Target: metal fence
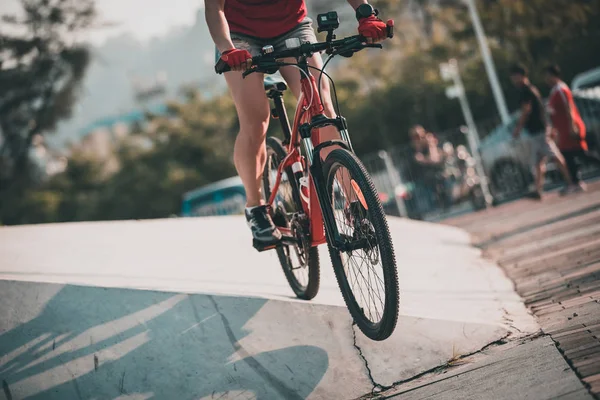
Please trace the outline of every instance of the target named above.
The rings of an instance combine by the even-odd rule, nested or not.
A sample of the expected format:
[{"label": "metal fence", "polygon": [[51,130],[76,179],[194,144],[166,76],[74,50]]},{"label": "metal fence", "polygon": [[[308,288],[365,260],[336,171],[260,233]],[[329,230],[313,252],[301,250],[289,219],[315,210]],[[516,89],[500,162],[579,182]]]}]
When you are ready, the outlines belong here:
[{"label": "metal fence", "polygon": [[[478,174],[475,168],[476,156],[468,144],[466,126],[434,134],[437,150],[440,156],[439,162],[430,164],[416,162],[410,145],[385,150],[360,157],[373,178],[387,214],[404,216],[414,219],[435,220],[487,207],[481,189],[484,182],[488,184],[495,203],[526,196],[533,188],[534,176],[530,153],[531,147],[530,138],[526,132],[519,141],[513,140],[511,135],[518,117],[514,113],[509,124],[503,125],[497,120],[487,120],[476,125],[480,139],[479,152],[484,175]],[[600,156],[600,87],[574,92],[574,99],[586,126],[588,144],[592,153]],[[551,190],[564,184],[561,176],[553,165],[549,164],[547,170],[546,189]],[[581,171],[584,179],[597,176],[600,172],[596,165],[583,163]]]},{"label": "metal fence", "polygon": [[485,207],[481,192],[477,192],[477,196],[472,196],[473,191],[477,186],[479,178],[475,171],[475,160],[468,148],[465,130],[460,128],[431,136],[427,140],[433,140],[437,153],[436,162],[427,164],[414,161],[415,154],[410,145],[395,148],[361,157],[372,178],[379,193],[386,212],[391,215],[404,216],[414,219],[434,220],[443,216],[475,208]]}]

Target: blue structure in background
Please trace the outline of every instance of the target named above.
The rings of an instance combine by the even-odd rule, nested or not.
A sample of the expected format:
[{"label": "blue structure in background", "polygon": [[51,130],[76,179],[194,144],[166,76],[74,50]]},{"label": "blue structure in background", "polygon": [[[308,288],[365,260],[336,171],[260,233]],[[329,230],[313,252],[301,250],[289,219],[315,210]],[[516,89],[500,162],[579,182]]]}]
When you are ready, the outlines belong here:
[{"label": "blue structure in background", "polygon": [[81,130],[81,138],[98,129],[110,129],[115,125],[121,123],[129,125],[138,122],[143,122],[147,113],[159,115],[164,115],[168,114],[168,106],[165,104],[159,104],[150,106],[145,109],[139,109],[123,114],[104,117],[93,122]]},{"label": "blue structure in background", "polygon": [[246,199],[245,191],[240,176],[236,176],[206,185],[192,191],[185,193],[183,197],[181,212],[181,217],[213,216],[216,215],[223,215],[242,214],[245,207]]}]

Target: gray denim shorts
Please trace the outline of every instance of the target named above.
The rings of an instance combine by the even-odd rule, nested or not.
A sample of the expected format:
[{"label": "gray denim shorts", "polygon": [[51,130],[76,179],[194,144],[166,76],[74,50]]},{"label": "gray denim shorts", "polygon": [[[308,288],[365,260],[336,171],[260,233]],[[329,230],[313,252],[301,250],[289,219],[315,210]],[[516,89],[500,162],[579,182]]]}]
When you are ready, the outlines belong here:
[{"label": "gray denim shorts", "polygon": [[[275,51],[285,50],[285,40],[292,38],[298,38],[303,43],[308,42],[313,43],[317,42],[312,23],[312,19],[306,17],[303,21],[298,24],[294,29],[280,36],[268,39],[258,38],[242,34],[232,32],[231,35],[232,42],[237,49],[245,49],[253,56],[260,55],[263,47],[268,45],[272,45]],[[218,61],[221,55],[219,51],[215,47],[215,63]]]},{"label": "gray denim shorts", "polygon": [[535,135],[531,138],[531,164],[535,166],[544,158],[548,157],[555,158],[560,158],[561,153],[557,146],[553,140],[547,136],[545,132],[542,132]]}]

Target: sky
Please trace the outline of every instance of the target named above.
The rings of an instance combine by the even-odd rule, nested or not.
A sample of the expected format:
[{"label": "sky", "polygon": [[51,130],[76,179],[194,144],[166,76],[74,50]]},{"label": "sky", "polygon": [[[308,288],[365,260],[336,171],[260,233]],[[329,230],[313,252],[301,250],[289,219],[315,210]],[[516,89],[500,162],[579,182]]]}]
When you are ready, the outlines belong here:
[{"label": "sky", "polygon": [[[196,17],[196,11],[203,6],[204,0],[96,0],[96,5],[101,21],[116,23],[116,27],[97,29],[89,33],[89,40],[96,45],[100,45],[108,38],[126,32],[131,34],[140,41],[145,41],[156,36],[161,36],[176,27],[193,25]],[[20,10],[19,0],[0,0],[0,15],[8,13],[14,13]]]}]

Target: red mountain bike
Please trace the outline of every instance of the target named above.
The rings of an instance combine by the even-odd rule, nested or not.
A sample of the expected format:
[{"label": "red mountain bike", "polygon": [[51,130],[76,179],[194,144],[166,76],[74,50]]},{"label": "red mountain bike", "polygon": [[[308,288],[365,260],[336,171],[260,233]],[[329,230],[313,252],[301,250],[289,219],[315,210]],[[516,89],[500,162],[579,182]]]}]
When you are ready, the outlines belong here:
[{"label": "red mountain bike", "polygon": [[[268,137],[266,142],[268,158],[263,176],[263,194],[271,209],[273,220],[283,235],[281,242],[274,246],[263,248],[255,244],[260,251],[275,248],[289,284],[299,298],[312,299],[318,292],[320,279],[318,245],[327,243],[335,274],[346,304],[355,322],[363,333],[373,340],[385,340],[394,331],[398,316],[398,282],[394,251],[385,215],[373,182],[362,163],[354,154],[348,132],[346,121],[340,114],[335,118],[325,117],[317,83],[306,60],[315,53],[325,51],[331,57],[338,55],[349,57],[354,53],[369,47],[382,48],[381,44],[367,44],[362,36],[353,36],[336,41],[333,32],[339,25],[338,14],[331,12],[318,16],[319,31],[328,31],[326,42],[300,44],[296,47],[274,52],[272,46],[263,47],[263,54],[252,59],[252,67],[243,73],[244,77],[255,72],[273,74],[283,65],[297,65],[301,74],[302,95],[299,97],[292,130],[290,127],[282,96],[287,87],[285,83],[265,84],[267,95],[274,103],[272,117],[279,119],[285,139],[283,143],[275,137]],[[319,129],[327,126],[336,126],[342,140],[320,141]],[[229,68],[221,59],[215,68],[217,73],[227,72]],[[322,162],[321,151],[328,147],[335,147]],[[393,37],[393,21],[388,21],[388,37]],[[298,62],[292,64],[283,62],[283,58],[294,58]],[[323,74],[331,78],[320,69],[319,83]],[[300,149],[300,138],[304,148],[304,155]]]}]

